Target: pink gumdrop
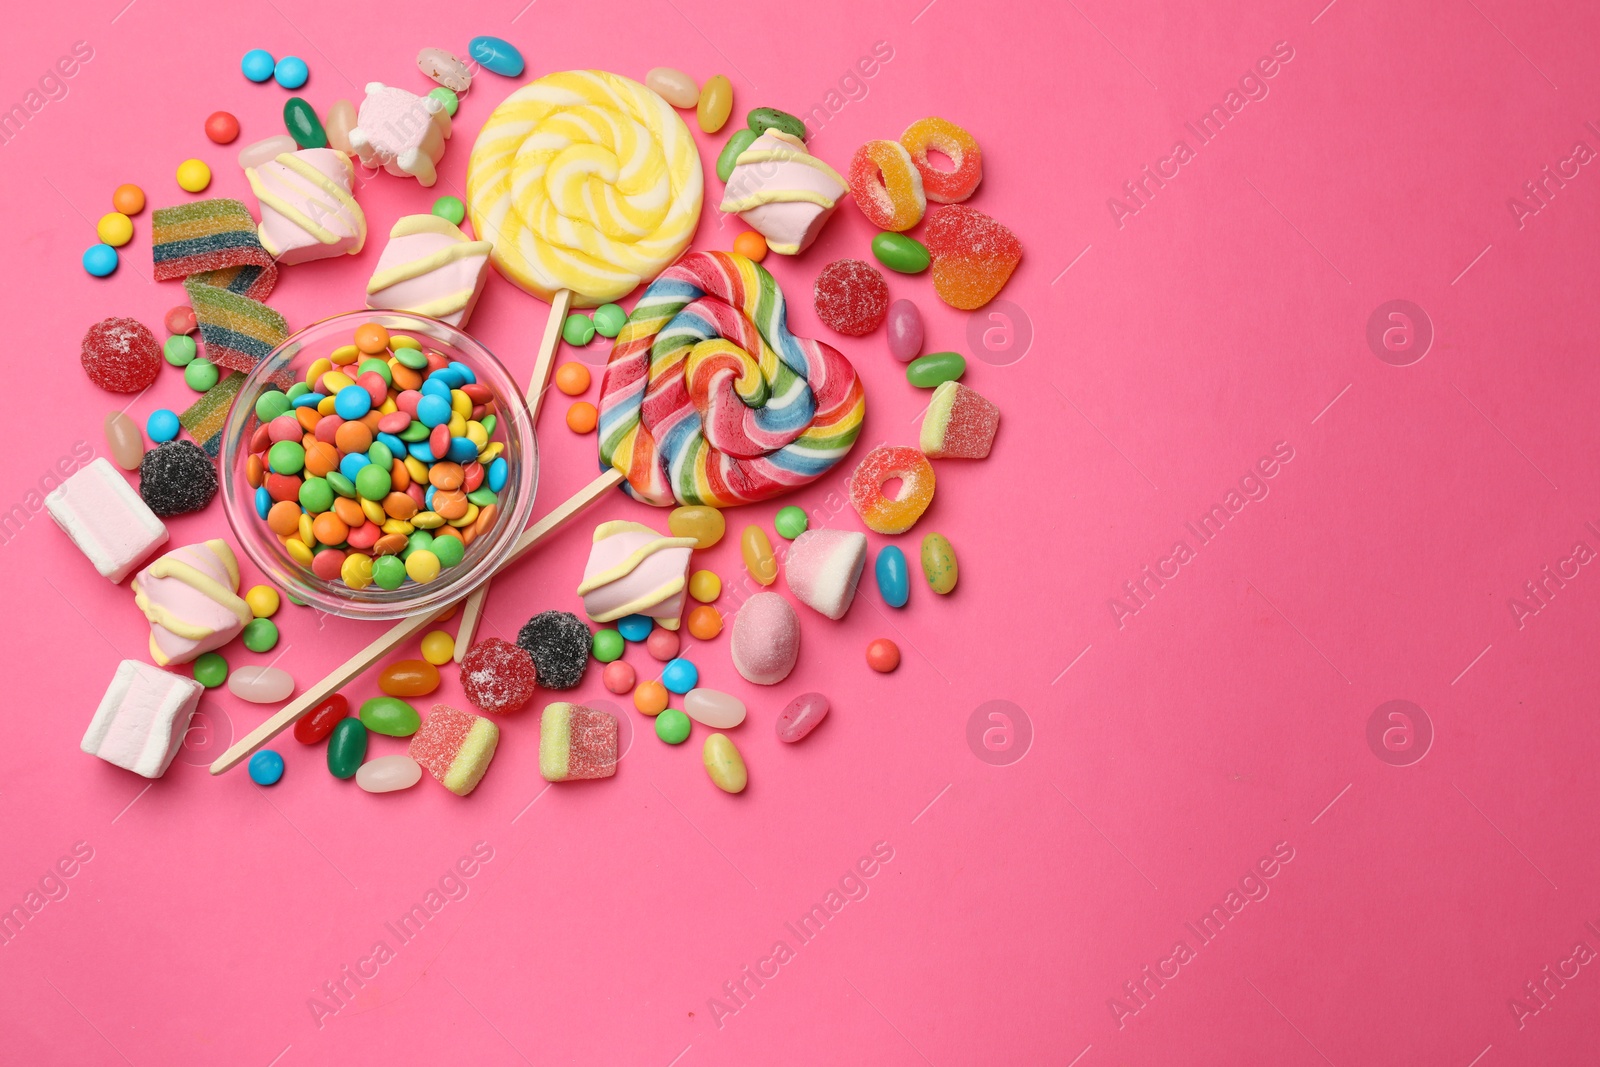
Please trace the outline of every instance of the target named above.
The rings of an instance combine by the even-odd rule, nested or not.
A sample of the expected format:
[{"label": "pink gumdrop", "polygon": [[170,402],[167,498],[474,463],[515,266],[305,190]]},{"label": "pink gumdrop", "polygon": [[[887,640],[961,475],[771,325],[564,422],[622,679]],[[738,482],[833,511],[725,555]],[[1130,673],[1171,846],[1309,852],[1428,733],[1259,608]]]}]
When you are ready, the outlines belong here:
[{"label": "pink gumdrop", "polygon": [[330,581],[339,577],[346,554],[335,549],[329,549],[316,554],[313,560],[312,569],[316,576],[326,581]]},{"label": "pink gumdrop", "polygon": [[679,636],[675,631],[657,628],[649,634],[646,643],[647,650],[652,657],[659,661],[669,661],[678,655],[681,643]]},{"label": "pink gumdrop", "polygon": [[347,543],[353,548],[364,551],[372,548],[383,535],[380,527],[368,520],[362,526],[350,531],[347,537]]},{"label": "pink gumdrop", "polygon": [[381,406],[387,397],[388,386],[382,375],[374,370],[360,374],[355,381],[359,385],[370,395],[374,409]]},{"label": "pink gumdrop", "polygon": [[830,708],[828,700],[821,694],[812,692],[796,697],[778,716],[775,727],[779,740],[786,743],[794,743],[808,735],[828,714]]},{"label": "pink gumdrop", "polygon": [[305,431],[295,416],[286,414],[274,418],[267,427],[270,440],[275,443],[286,441],[300,441]]},{"label": "pink gumdrop", "polygon": [[399,434],[409,426],[412,420],[412,415],[404,411],[395,411],[381,416],[378,423],[378,431],[394,434]]},{"label": "pink gumdrop", "polygon": [[313,429],[313,433],[316,440],[329,444],[335,444],[336,433],[345,420],[335,415],[331,415],[322,418]]},{"label": "pink gumdrop", "polygon": [[923,342],[923,326],[921,316],[915,304],[906,298],[893,301],[888,310],[887,323],[888,344],[891,355],[900,362],[909,362],[916,358],[921,351]]},{"label": "pink gumdrop", "polygon": [[621,695],[631,692],[635,685],[636,675],[634,668],[624,661],[617,660],[605,665],[602,677],[603,684],[612,693]]},{"label": "pink gumdrop", "polygon": [[416,410],[422,394],[418,391],[408,389],[400,392],[396,397],[396,405],[398,410],[413,418],[416,414]]}]

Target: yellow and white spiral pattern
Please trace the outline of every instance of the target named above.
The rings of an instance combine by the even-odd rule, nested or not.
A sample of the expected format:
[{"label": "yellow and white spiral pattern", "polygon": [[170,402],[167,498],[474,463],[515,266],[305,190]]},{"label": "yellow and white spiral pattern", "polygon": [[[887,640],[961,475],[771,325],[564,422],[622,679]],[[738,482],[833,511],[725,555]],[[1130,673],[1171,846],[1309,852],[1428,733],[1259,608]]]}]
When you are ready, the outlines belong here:
[{"label": "yellow and white spiral pattern", "polygon": [[703,194],[702,168],[694,138],[673,108],[656,93],[630,79],[601,70],[554,72],[515,91],[494,110],[478,136],[468,164],[467,195],[472,221],[480,239],[492,242],[492,261],[522,288],[548,301],[557,290],[571,290],[574,306],[587,307],[615,301],[658,274],[688,247],[699,221]]}]

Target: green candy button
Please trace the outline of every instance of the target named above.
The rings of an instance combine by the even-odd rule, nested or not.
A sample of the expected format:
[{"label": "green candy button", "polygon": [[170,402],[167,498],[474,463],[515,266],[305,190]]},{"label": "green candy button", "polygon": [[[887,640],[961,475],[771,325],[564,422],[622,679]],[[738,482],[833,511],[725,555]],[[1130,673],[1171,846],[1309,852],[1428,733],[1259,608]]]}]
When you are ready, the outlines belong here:
[{"label": "green candy button", "polygon": [[180,334],[169,336],[164,343],[163,349],[165,358],[168,363],[176,367],[185,367],[196,358],[197,350],[196,342],[191,336]]},{"label": "green candy button", "polygon": [[279,629],[269,618],[254,618],[244,627],[242,638],[244,644],[250,651],[260,653],[270,651],[279,641]]},{"label": "green candy button", "polygon": [[609,663],[621,658],[625,651],[625,642],[620,633],[614,629],[607,628],[597,631],[594,635],[592,641],[592,654],[597,661],[604,663]]},{"label": "green candy button", "polygon": [[682,744],[689,736],[692,728],[690,719],[683,711],[675,709],[666,709],[656,717],[655,728],[658,738],[671,745]]},{"label": "green candy button", "polygon": [[808,517],[806,512],[797,506],[791,505],[780,509],[774,518],[774,526],[779,535],[791,541],[796,538],[808,528]]},{"label": "green candy button", "polygon": [[932,388],[948,381],[955,381],[963,375],[966,368],[966,361],[960,354],[953,352],[937,352],[918,358],[907,365],[906,378],[911,385],[922,388]]},{"label": "green candy button", "polygon": [[595,322],[587,315],[580,313],[573,313],[567,317],[563,325],[562,334],[566,343],[575,346],[583,346],[588,344],[593,338],[596,332]]},{"label": "green candy button", "polygon": [[382,696],[367,700],[361,706],[359,712],[360,722],[371,732],[394,737],[408,737],[417,732],[420,726],[420,717],[416,709],[404,700],[388,696]]},{"label": "green candy button", "polygon": [[592,314],[594,324],[597,332],[606,338],[614,338],[621,331],[627,320],[627,312],[618,305],[613,303],[609,303],[596,308]]},{"label": "green candy button", "polygon": [[229,668],[226,659],[216,652],[207,652],[198,657],[193,663],[193,678],[207,688],[215,688],[222,685],[228,676]]}]

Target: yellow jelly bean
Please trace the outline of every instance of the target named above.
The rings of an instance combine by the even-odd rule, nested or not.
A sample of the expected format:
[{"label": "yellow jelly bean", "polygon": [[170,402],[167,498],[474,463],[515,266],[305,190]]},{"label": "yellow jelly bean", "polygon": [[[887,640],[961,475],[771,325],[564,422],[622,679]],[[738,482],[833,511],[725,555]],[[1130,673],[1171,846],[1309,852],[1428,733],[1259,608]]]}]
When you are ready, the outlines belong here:
[{"label": "yellow jelly bean", "polygon": [[316,409],[319,415],[326,417],[335,413],[336,399],[333,395],[329,395],[322,398],[318,403]]},{"label": "yellow jelly bean", "polygon": [[688,588],[692,598],[703,603],[711,603],[719,597],[722,585],[720,577],[716,574],[708,570],[700,570],[693,573],[690,578]]},{"label": "yellow jelly bean", "polygon": [[315,546],[317,542],[313,534],[314,520],[309,513],[302,512],[298,520],[298,534],[299,540],[308,546]]},{"label": "yellow jelly bean", "polygon": [[426,486],[429,481],[429,468],[414,456],[408,456],[404,460],[405,467],[413,482]]},{"label": "yellow jelly bean", "polygon": [[685,506],[674,509],[669,515],[669,529],[674,536],[696,538],[696,548],[704,550],[716,545],[724,535],[726,526],[724,517],[718,509],[706,506]]},{"label": "yellow jelly bean", "polygon": [[395,350],[405,348],[421,350],[421,344],[414,338],[408,335],[390,333],[390,349]]},{"label": "yellow jelly bean", "polygon": [[741,793],[748,783],[747,769],[737,748],[727,736],[721,733],[713,733],[707,737],[703,747],[703,765],[712,782],[720,789],[729,793]]},{"label": "yellow jelly bean", "polygon": [[697,106],[697,122],[702,131],[711,134],[718,132],[727,121],[732,108],[732,88],[730,80],[726,76],[718,74],[712,77],[704,83]]},{"label": "yellow jelly bean", "polygon": [[494,441],[479,453],[478,460],[479,463],[486,466],[496,458],[500,456],[504,448],[504,443],[499,441]]},{"label": "yellow jelly bean", "polygon": [[245,595],[244,600],[255,618],[268,618],[274,615],[280,607],[280,596],[276,589],[265,584],[253,586]]},{"label": "yellow jelly bean", "polygon": [[365,516],[374,523],[381,526],[391,518],[384,510],[380,502],[360,497],[359,503]]},{"label": "yellow jelly bean", "polygon": [[360,553],[351,553],[344,561],[341,567],[341,578],[351,589],[364,589],[372,583],[372,558]]},{"label": "yellow jelly bean", "polygon": [[458,528],[464,528],[473,524],[476,520],[479,513],[479,506],[469,502],[467,512],[461,517],[457,519],[449,520],[449,525]]},{"label": "yellow jelly bean", "polygon": [[328,358],[333,364],[342,366],[355,363],[360,357],[359,349],[354,344],[342,346],[331,352]]},{"label": "yellow jelly bean", "polygon": [[325,357],[316,359],[309,365],[305,378],[306,385],[314,387],[319,377],[333,367],[331,359]]},{"label": "yellow jelly bean", "polygon": [[330,370],[322,375],[322,391],[332,394],[346,387],[356,384],[353,379],[341,372]]},{"label": "yellow jelly bean", "polygon": [[420,583],[426,583],[437,577],[441,568],[440,559],[432,552],[424,549],[420,549],[410,553],[405,562],[406,572],[411,579]]},{"label": "yellow jelly bean", "polygon": [[296,537],[284,538],[284,545],[291,558],[302,566],[309,567],[313,559],[313,553],[306,543]]},{"label": "yellow jelly bean", "polygon": [[454,657],[455,639],[446,631],[436,630],[424,635],[421,641],[421,650],[423,658],[428,662],[436,666],[444,665]]},{"label": "yellow jelly bean", "polygon": [[476,421],[468,421],[464,436],[472,441],[477,449],[481,450],[487,447],[488,441],[488,436],[481,423]]},{"label": "yellow jelly bean", "polygon": [[409,536],[416,528],[413,522],[390,518],[381,524],[381,531],[386,534],[398,534]]},{"label": "yellow jelly bean", "polygon": [[741,553],[747,570],[754,579],[765,587],[773,584],[777,575],[777,566],[770,540],[761,526],[751,525],[744,529],[741,540]]}]

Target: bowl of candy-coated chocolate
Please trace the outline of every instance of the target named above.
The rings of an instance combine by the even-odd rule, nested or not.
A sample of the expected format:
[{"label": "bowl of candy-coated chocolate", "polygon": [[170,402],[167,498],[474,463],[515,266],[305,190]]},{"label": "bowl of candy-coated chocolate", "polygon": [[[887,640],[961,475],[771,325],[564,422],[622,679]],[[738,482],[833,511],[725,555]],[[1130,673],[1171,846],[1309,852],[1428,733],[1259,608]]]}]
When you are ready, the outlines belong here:
[{"label": "bowl of candy-coated chocolate", "polygon": [[329,317],[292,335],[244,376],[220,432],[224,508],[236,539],[252,562],[290,596],[331,614],[350,618],[389,619],[445,610],[487,579],[509,556],[530,515],[537,481],[537,449],[530,412],[518,384],[485,345],[448,323],[403,311],[356,311]]}]

